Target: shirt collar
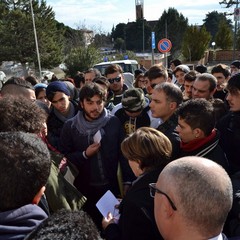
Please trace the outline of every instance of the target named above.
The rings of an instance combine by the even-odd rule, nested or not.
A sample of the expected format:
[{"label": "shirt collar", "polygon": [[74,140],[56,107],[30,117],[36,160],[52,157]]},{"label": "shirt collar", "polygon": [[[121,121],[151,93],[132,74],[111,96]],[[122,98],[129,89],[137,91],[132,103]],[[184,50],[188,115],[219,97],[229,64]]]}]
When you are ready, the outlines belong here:
[{"label": "shirt collar", "polygon": [[219,235],[208,240],[223,240],[222,234],[220,233]]}]

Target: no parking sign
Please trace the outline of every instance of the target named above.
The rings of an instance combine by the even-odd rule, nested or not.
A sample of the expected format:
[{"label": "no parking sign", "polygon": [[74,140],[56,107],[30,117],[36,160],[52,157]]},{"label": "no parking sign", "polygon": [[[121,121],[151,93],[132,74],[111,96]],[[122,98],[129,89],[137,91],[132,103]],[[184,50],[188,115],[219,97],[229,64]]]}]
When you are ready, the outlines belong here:
[{"label": "no parking sign", "polygon": [[172,47],[172,44],[170,40],[166,38],[162,39],[158,42],[158,50],[162,53],[166,53],[170,51]]}]

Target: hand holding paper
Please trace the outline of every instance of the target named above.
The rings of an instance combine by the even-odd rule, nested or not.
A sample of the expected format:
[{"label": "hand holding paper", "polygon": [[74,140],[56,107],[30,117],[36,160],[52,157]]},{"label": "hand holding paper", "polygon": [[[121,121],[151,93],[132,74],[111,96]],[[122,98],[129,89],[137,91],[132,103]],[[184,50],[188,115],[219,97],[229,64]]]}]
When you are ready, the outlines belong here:
[{"label": "hand holding paper", "polygon": [[101,133],[99,129],[93,137],[94,143],[100,143],[101,139]]},{"label": "hand holding paper", "polygon": [[120,216],[118,208],[115,207],[119,205],[119,202],[117,198],[113,195],[111,191],[108,190],[97,203],[96,206],[103,216],[105,218],[107,218],[108,214],[111,213],[113,218],[114,218],[116,224],[118,221]]}]

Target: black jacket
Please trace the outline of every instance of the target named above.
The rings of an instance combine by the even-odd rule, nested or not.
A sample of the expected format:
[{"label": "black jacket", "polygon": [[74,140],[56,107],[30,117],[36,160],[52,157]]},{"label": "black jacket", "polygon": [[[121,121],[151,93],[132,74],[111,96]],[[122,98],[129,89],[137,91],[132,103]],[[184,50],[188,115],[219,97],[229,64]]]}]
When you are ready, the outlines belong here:
[{"label": "black jacket", "polygon": [[178,118],[177,114],[174,113],[168,120],[158,126],[157,130],[161,131],[161,132],[167,136],[172,144],[172,160],[174,160],[178,158],[180,153],[180,144],[181,140],[178,133],[177,133],[175,129],[176,129],[178,122]]},{"label": "black jacket", "polygon": [[225,116],[221,119],[219,121],[216,126],[217,128],[220,132],[220,144],[226,155],[228,159],[230,168],[230,173],[233,174],[239,171],[240,171],[240,119],[240,112],[231,112]]},{"label": "black jacket", "polygon": [[224,152],[219,144],[219,133],[217,130],[215,138],[211,140],[206,143],[200,147],[192,151],[184,151],[181,147],[181,152],[180,156],[182,157],[187,156],[197,156],[206,158],[211,160],[217,163],[223,167],[228,173],[229,171],[229,166],[228,161]]},{"label": "black jacket", "polygon": [[154,199],[150,196],[149,183],[156,182],[161,171],[162,171],[162,167],[158,169],[147,173],[135,182],[122,201],[120,205],[120,213],[121,215],[118,224],[111,224],[105,229],[106,239],[109,240],[131,240],[135,239],[142,240],[152,240],[163,239],[159,233],[154,219]]}]

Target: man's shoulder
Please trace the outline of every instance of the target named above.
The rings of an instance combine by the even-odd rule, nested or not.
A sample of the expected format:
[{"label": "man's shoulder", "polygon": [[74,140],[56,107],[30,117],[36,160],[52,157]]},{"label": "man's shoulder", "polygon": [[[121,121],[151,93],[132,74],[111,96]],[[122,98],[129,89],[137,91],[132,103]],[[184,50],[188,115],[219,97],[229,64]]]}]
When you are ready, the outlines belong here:
[{"label": "man's shoulder", "polygon": [[111,114],[109,117],[109,120],[107,124],[120,124],[120,121],[117,116]]}]

